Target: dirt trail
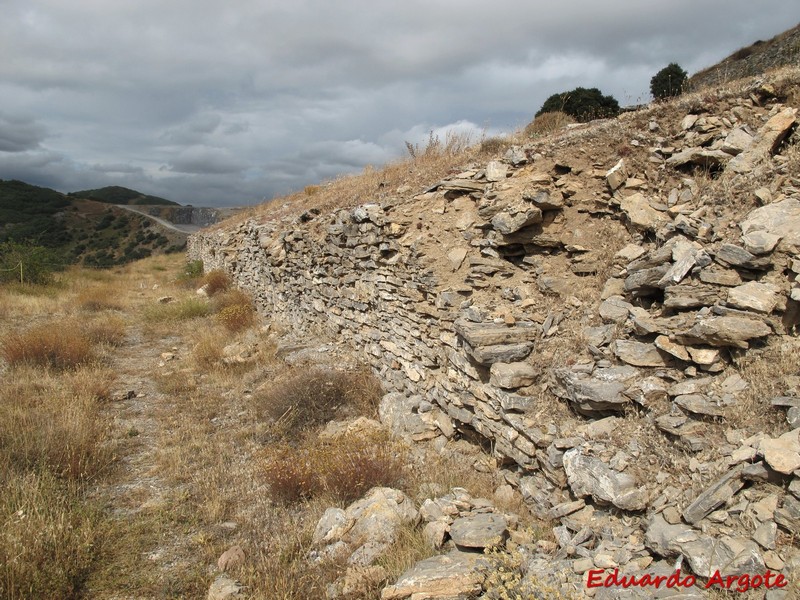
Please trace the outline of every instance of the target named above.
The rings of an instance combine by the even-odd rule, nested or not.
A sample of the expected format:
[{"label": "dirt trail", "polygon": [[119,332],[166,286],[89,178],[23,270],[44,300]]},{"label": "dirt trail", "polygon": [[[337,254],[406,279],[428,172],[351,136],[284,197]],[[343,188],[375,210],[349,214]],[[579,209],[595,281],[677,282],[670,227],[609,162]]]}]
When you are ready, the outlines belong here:
[{"label": "dirt trail", "polygon": [[164,475],[159,465],[159,456],[169,435],[169,416],[177,410],[174,399],[160,391],[155,377],[163,370],[163,355],[182,345],[182,339],[174,337],[151,340],[142,334],[137,325],[130,327],[126,344],[118,349],[111,361],[117,376],[114,386],[116,399],[108,406],[112,428],[111,438],[117,459],[109,475],[102,480],[92,494],[104,506],[116,539],[110,539],[101,553],[100,576],[91,580],[85,597],[113,600],[140,600],[154,598],[182,596],[181,590],[174,590],[174,583],[185,578],[187,547],[191,532],[175,523],[171,516],[182,494],[181,483]]}]

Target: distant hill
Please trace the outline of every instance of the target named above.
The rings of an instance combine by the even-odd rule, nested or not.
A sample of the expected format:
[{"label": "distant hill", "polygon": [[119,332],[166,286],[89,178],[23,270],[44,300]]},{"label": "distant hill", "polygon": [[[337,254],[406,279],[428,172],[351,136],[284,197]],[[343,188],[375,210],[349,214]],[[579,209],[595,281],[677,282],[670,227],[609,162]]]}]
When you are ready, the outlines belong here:
[{"label": "distant hill", "polygon": [[718,63],[700,71],[692,76],[688,82],[688,89],[695,90],[703,87],[718,86],[737,79],[758,76],[770,69],[788,65],[796,66],[800,61],[800,23],[798,25],[766,41],[758,40],[748,46],[741,48]]},{"label": "distant hill", "polygon": [[160,197],[144,194],[138,191],[119,186],[108,186],[103,188],[79,191],[69,193],[68,196],[76,198],[83,198],[105,203],[125,205],[168,205],[179,206],[178,203]]},{"label": "distant hill", "polygon": [[[121,264],[157,253],[180,251],[185,247],[186,234],[161,227],[146,216],[110,205],[105,201],[86,199],[81,193],[66,195],[51,189],[32,185],[18,180],[0,180],[0,241],[28,242],[56,250],[65,264],[80,263],[87,266],[106,267]],[[137,197],[155,198],[127,189]]]}]

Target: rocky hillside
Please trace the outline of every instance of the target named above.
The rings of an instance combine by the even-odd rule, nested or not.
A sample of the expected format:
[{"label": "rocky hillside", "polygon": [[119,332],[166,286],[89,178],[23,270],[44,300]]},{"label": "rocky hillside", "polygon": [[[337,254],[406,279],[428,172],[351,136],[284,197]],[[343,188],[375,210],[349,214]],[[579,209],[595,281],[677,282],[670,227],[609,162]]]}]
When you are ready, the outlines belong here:
[{"label": "rocky hillside", "polygon": [[755,77],[769,70],[784,66],[797,65],[800,60],[800,24],[766,41],[759,40],[748,46],[741,48],[717,64],[701,71],[692,76],[688,83],[689,89],[697,90],[704,87],[725,85],[723,84],[746,77]]},{"label": "rocky hillside", "polygon": [[[552,524],[550,540],[515,531],[513,516],[496,516],[492,504],[457,490],[432,496],[402,512],[420,511],[438,553],[384,588],[381,598],[498,598],[496,572],[473,552],[492,545],[521,565],[515,591],[547,590],[568,597],[623,598],[619,584],[594,590],[589,584],[616,572],[640,576],[670,575],[677,566],[699,583],[682,598],[705,598],[704,585],[719,590],[760,576],[756,597],[764,597],[766,573],[771,573],[770,600],[800,593],[800,385],[798,325],[800,318],[800,151],[796,132],[800,70],[787,68],[758,79],[706,90],[609,120],[571,127],[551,137],[519,141],[491,160],[467,163],[447,177],[423,187],[375,185],[359,206],[328,211],[277,202],[260,213],[190,237],[189,253],[210,268],[223,268],[299,346],[311,339],[330,340],[371,365],[386,387],[380,417],[397,434],[439,450],[462,438],[490,447],[495,468],[503,483],[498,493],[520,495],[531,511]],[[349,542],[346,532],[374,497],[344,511],[325,515],[314,538],[322,553],[330,544],[343,543],[352,564],[371,569],[381,556]],[[357,575],[348,567],[340,583]]]}]

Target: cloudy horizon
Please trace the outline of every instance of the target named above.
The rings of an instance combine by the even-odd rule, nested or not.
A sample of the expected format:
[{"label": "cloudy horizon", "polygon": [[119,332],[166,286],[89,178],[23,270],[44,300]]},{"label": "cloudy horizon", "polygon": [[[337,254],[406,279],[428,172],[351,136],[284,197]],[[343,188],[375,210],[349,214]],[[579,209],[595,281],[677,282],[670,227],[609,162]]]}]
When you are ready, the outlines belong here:
[{"label": "cloudy horizon", "polygon": [[786,0],[764,5],[743,0],[657,3],[617,0],[601,3],[570,0],[553,5],[498,0],[491,5],[473,0],[374,4],[362,0],[273,2],[192,0],[122,2],[118,0],[6,0],[0,28],[0,178],[21,180],[67,192],[116,184],[195,206],[239,206],[257,203],[370,165],[379,166],[406,154],[406,142],[424,144],[431,131],[443,138],[450,129],[480,137],[512,132],[528,123],[549,95],[578,87],[598,87],[624,105],[648,102],[650,77],[670,62],[677,62],[691,74],[760,39],[768,39],[800,22],[800,4]]}]

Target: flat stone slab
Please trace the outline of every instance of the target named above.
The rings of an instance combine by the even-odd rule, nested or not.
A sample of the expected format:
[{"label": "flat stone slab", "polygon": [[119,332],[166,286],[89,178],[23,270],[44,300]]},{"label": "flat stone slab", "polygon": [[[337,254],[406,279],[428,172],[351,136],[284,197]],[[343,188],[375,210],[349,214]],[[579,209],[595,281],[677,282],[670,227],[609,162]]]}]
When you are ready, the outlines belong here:
[{"label": "flat stone slab", "polygon": [[421,561],[401,576],[395,584],[385,587],[381,594],[381,600],[403,600],[413,597],[427,600],[476,597],[481,591],[485,577],[482,571],[487,565],[486,559],[478,553],[468,553],[454,550],[447,554],[435,556]]},{"label": "flat stone slab", "polygon": [[457,546],[468,548],[488,548],[497,546],[503,543],[507,534],[507,520],[500,514],[484,513],[456,519],[450,527],[450,537]]},{"label": "flat stone slab", "polygon": [[793,198],[781,200],[753,210],[740,225],[743,235],[747,235],[753,232],[760,231],[780,238],[776,248],[787,252],[798,253],[800,249],[800,200]]}]

